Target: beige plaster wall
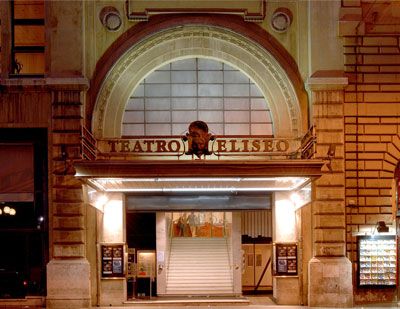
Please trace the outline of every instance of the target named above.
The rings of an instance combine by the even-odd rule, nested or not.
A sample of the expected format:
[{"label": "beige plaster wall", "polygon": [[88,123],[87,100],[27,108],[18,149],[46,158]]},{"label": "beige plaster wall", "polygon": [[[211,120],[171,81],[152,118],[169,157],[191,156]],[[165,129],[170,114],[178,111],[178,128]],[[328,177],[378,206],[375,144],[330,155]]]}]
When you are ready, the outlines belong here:
[{"label": "beige plaster wall", "polygon": [[[290,54],[298,65],[301,74],[304,80],[315,71],[325,69],[334,70],[343,69],[342,44],[337,35],[337,24],[341,2],[339,0],[327,1],[318,0],[308,1],[297,0],[289,1],[267,0],[266,15],[264,21],[257,24],[275,37]],[[85,13],[85,71],[88,77],[92,76],[96,63],[115,40],[130,28],[137,23],[133,21],[129,21],[126,15],[125,0],[98,1],[83,1]],[[108,31],[101,23],[99,16],[101,9],[107,6],[113,6],[119,11],[122,17],[122,26],[117,32]],[[287,8],[293,13],[293,21],[288,31],[281,33],[274,31],[271,26],[271,17],[275,10],[281,7]],[[320,52],[323,47],[324,53]]]}]

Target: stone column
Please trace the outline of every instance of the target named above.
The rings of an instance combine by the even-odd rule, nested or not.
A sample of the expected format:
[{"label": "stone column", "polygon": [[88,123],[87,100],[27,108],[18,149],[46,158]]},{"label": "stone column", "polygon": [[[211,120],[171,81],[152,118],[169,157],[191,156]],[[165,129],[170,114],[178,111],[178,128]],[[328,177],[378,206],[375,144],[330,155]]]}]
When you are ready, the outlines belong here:
[{"label": "stone column", "polygon": [[73,161],[82,159],[81,142],[82,112],[81,93],[82,85],[52,85],[52,125],[49,144],[49,163],[50,174],[49,178],[50,260],[47,266],[47,308],[90,308],[90,269],[85,250],[85,215],[81,182],[74,177]]},{"label": "stone column", "polygon": [[347,84],[347,78],[335,72],[325,71],[319,71],[309,79],[308,86],[311,92],[314,124],[316,128],[316,152],[314,158],[326,160],[327,164],[323,168],[323,175],[313,183],[313,190],[314,194],[312,206],[313,226],[313,257],[309,263],[309,271],[308,304],[312,307],[351,307],[353,303],[352,270],[351,262],[346,256],[345,190],[344,163],[344,89]]}]

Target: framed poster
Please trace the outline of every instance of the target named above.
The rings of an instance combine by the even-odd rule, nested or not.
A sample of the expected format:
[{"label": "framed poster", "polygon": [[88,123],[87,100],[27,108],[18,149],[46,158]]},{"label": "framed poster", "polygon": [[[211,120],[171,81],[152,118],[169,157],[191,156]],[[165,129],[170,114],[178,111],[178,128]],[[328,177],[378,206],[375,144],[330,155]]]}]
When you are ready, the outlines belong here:
[{"label": "framed poster", "polygon": [[297,258],[297,243],[276,243],[274,248],[275,253],[274,274],[278,276],[281,275],[297,275],[297,267],[298,263]]},{"label": "framed poster", "polygon": [[103,278],[124,277],[124,249],[123,244],[102,244],[101,247],[101,274]]}]

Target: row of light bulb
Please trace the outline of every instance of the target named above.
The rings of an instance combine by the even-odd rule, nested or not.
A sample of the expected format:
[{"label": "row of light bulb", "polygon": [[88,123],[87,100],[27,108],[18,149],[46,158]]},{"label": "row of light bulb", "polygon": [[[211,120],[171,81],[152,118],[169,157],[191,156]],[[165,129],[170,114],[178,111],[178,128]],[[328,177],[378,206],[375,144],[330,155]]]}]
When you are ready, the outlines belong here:
[{"label": "row of light bulb", "polygon": [[2,210],[0,207],[0,215],[9,215],[13,216],[16,215],[16,211],[15,209],[8,206],[5,206]]}]

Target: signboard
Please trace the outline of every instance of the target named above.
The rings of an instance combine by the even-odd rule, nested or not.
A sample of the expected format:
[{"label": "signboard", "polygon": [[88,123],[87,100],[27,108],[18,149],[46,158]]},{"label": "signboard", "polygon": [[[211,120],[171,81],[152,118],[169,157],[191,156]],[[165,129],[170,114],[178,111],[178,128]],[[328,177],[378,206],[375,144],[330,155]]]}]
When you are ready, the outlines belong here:
[{"label": "signboard", "polygon": [[103,278],[122,277],[124,276],[124,269],[123,265],[124,261],[124,252],[122,244],[105,244],[101,246],[101,273]]},{"label": "signboard", "polygon": [[251,21],[262,22],[265,16],[265,0],[233,0],[227,1],[205,0],[198,1],[188,0],[139,0],[127,0],[128,19],[138,21],[148,20],[151,15],[160,14],[183,13],[219,13],[239,15],[243,16],[245,21]]},{"label": "signboard", "polygon": [[155,251],[138,250],[137,253],[137,277],[140,278],[154,278],[156,274],[155,272],[156,256]]},{"label": "signboard", "polygon": [[[216,137],[208,142],[208,155],[222,156],[227,155],[243,155],[266,154],[284,155],[288,153],[297,152],[299,145],[299,140],[280,139],[265,137],[248,137],[244,138],[234,137]],[[108,153],[113,155],[120,154],[148,155],[157,154],[176,155],[174,156],[185,155],[189,150],[189,146],[187,141],[181,138],[159,137],[155,138],[139,137],[139,138],[98,140],[97,145],[101,153]]]},{"label": "signboard", "polygon": [[297,263],[298,265],[297,256],[297,243],[280,243],[275,245],[275,256],[274,271],[275,275],[297,275]]}]

